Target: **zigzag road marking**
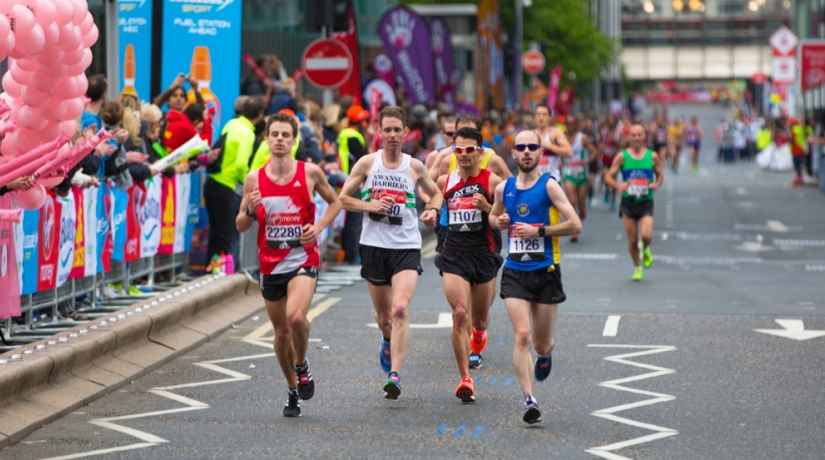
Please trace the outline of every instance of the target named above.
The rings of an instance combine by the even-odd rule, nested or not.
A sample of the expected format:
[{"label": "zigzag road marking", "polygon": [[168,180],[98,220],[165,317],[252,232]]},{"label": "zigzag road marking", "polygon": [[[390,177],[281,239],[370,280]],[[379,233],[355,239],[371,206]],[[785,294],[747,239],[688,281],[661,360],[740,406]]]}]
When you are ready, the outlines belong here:
[{"label": "zigzag road marking", "polygon": [[[211,408],[208,404],[172,392],[172,390],[244,381],[252,379],[250,375],[228,369],[217,364],[274,357],[275,353],[267,353],[194,363],[194,365],[228,376],[228,378],[151,388],[148,392],[184,404],[186,407],[90,420],[91,424],[123,433],[138,439],[143,442],[128,445],[48,458],[43,460],[68,460],[109,454],[119,452],[156,446],[170,441],[156,435],[114,423],[128,420],[193,411]],[[244,342],[268,348],[272,348],[272,337],[262,337],[272,330],[271,323],[268,322],[243,338]],[[342,299],[333,297],[325,300],[309,310],[307,317],[310,322]],[[325,295],[313,297],[313,301],[320,301]],[[309,339],[314,342],[320,339]]]},{"label": "zigzag road marking", "polygon": [[622,386],[623,384],[675,373],[675,370],[648,364],[639,363],[625,359],[677,350],[674,346],[615,345],[614,345],[604,344],[590,344],[589,347],[637,349],[645,350],[630,353],[606,357],[605,360],[654,371],[648,373],[620,379],[603,382],[598,385],[611,389],[653,397],[650,399],[594,411],[591,415],[631,426],[648,429],[657,433],[603,446],[593,447],[585,451],[605,459],[616,460],[632,460],[626,457],[613,453],[623,448],[677,435],[678,431],[668,428],[640,422],[615,415],[619,412],[653,404],[675,400],[674,396]]}]

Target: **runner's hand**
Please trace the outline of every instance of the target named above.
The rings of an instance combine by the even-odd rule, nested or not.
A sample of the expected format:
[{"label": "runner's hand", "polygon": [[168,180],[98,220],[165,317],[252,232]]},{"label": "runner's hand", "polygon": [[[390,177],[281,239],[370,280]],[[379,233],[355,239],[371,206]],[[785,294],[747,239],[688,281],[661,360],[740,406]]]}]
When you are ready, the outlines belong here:
[{"label": "runner's hand", "polygon": [[428,227],[434,227],[436,221],[437,215],[436,211],[429,209],[421,214],[420,221],[424,223]]},{"label": "runner's hand", "polygon": [[307,246],[311,245],[316,242],[319,232],[315,225],[311,224],[305,224],[302,228],[302,234],[300,240],[302,245]]},{"label": "runner's hand", "polygon": [[658,191],[659,187],[659,186],[658,182],[655,182],[650,185],[650,189],[655,192]]},{"label": "runner's hand", "polygon": [[618,193],[622,194],[626,192],[628,186],[626,182],[621,182],[617,185],[616,189]]},{"label": "runner's hand", "polygon": [[249,211],[252,213],[256,213],[259,205],[261,204],[262,199],[261,195],[260,190],[256,187],[250,195],[250,200],[248,206]]},{"label": "runner's hand", "polygon": [[389,212],[393,205],[394,201],[391,197],[385,196],[380,199],[380,200],[373,202],[373,208],[372,212],[377,213],[385,214]]},{"label": "runner's hand", "polygon": [[489,212],[492,207],[488,202],[484,196],[479,193],[475,193],[473,196],[473,204],[475,208],[483,212]]},{"label": "runner's hand", "polygon": [[517,223],[514,228],[514,232],[517,237],[521,239],[533,238],[538,236],[539,227],[536,227],[528,224],[522,223]]},{"label": "runner's hand", "polygon": [[505,213],[499,216],[498,216],[496,220],[496,224],[499,230],[506,230],[509,228],[510,224],[510,219],[509,214]]}]

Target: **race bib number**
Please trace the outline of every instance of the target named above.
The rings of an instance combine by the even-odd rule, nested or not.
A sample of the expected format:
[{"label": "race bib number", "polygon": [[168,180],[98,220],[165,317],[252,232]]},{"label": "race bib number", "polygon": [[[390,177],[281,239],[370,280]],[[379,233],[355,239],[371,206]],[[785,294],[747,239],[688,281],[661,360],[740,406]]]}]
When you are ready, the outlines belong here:
[{"label": "race bib number", "polygon": [[461,197],[448,200],[448,216],[449,230],[456,232],[467,232],[480,231],[483,227],[482,216],[482,212],[474,206],[472,197]]},{"label": "race bib number", "polygon": [[276,213],[267,216],[267,225],[265,226],[267,246],[272,249],[291,249],[301,247],[300,239],[302,235],[302,228],[300,215],[296,213]]},{"label": "race bib number", "polygon": [[604,156],[607,157],[614,157],[616,154],[618,149],[614,148],[607,147],[606,149],[605,147]]},{"label": "race bib number", "polygon": [[667,141],[667,132],[659,130],[658,132],[657,130],[657,140],[659,143],[663,143]]},{"label": "race bib number", "polygon": [[[545,255],[545,237],[538,237],[523,239],[516,236],[515,231],[515,225],[511,225],[509,229],[509,245],[508,258],[517,262],[536,261],[544,259]],[[533,226],[539,226],[542,224],[533,224]]]},{"label": "race bib number", "polygon": [[568,163],[567,170],[567,175],[574,178],[583,178],[585,171],[585,163],[581,161],[572,161]]},{"label": "race bib number", "polygon": [[640,178],[632,178],[628,179],[628,184],[627,191],[628,195],[638,197],[646,197],[649,192],[649,179],[646,177],[642,177]]},{"label": "race bib number", "polygon": [[538,167],[539,171],[543,174],[548,174],[552,175],[557,173],[556,172],[552,165],[549,157],[542,156],[544,157],[540,157]]},{"label": "race bib number", "polygon": [[380,213],[372,212],[368,213],[369,218],[374,221],[390,225],[402,225],[403,221],[403,215],[406,204],[406,192],[400,190],[386,189],[373,189],[370,193],[371,202],[380,201],[383,197],[387,196],[393,199],[393,204],[387,213]]}]

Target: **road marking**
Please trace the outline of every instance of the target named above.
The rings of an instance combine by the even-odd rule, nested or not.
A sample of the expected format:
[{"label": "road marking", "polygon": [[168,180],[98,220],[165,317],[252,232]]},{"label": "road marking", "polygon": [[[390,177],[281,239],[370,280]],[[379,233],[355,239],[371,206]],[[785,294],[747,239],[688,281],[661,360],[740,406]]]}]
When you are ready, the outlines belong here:
[{"label": "road marking", "polygon": [[775,220],[767,220],[767,226],[770,231],[779,232],[783,232],[781,233],[788,232],[789,228],[782,223],[781,221]]},{"label": "road marking", "polygon": [[424,245],[423,245],[421,250],[422,258],[427,259],[435,257],[436,254],[435,249],[438,243],[437,238],[431,238],[433,239]]},{"label": "road marking", "polygon": [[454,437],[459,437],[463,434],[466,429],[466,426],[464,425],[460,425],[457,429],[454,435]]},{"label": "road marking", "polygon": [[156,443],[139,443],[130,445],[112,448],[102,449],[88,452],[48,458],[43,460],[66,460],[89,457],[91,456],[106,455],[106,454],[144,448],[159,445]]},{"label": "road marking", "polygon": [[439,428],[436,432],[436,435],[442,435],[448,427],[448,424],[444,423],[442,424],[441,424]]},{"label": "road marking", "polygon": [[[433,324],[410,324],[409,327],[412,328],[426,329],[443,328],[451,328],[453,324],[452,317],[452,313],[439,313],[438,319],[437,323]],[[367,323],[366,325],[367,327],[378,328],[377,324],[373,323]]]},{"label": "road marking", "polygon": [[508,378],[504,381],[503,385],[505,386],[508,386],[513,383],[513,378]]},{"label": "road marking", "polygon": [[825,247],[825,240],[811,240],[789,239],[774,239],[772,243],[776,246],[793,246],[816,247]]},{"label": "road marking", "polygon": [[565,253],[562,258],[571,259],[594,260],[614,260],[618,258],[618,254],[614,253]]},{"label": "road marking", "polygon": [[735,224],[734,229],[741,231],[743,230],[748,231],[768,231],[785,233],[791,231],[797,232],[802,230],[801,226],[788,227],[779,221],[769,220],[766,225],[752,224]]},{"label": "road marking", "polygon": [[825,336],[825,331],[817,330],[805,330],[803,321],[796,319],[777,319],[774,321],[785,329],[755,329],[756,332],[788,338],[799,341],[802,341],[823,336]]},{"label": "road marking", "polygon": [[651,399],[631,403],[598,410],[591,413],[591,415],[627,425],[650,430],[657,433],[607,445],[594,447],[585,450],[587,452],[600,457],[613,460],[621,459],[626,460],[630,459],[612,452],[627,447],[653,441],[659,439],[676,435],[678,431],[668,428],[645,423],[614,415],[619,412],[644,406],[675,400],[675,396],[622,386],[622,384],[672,374],[675,370],[628,360],[629,358],[661,353],[676,350],[675,346],[664,346],[589,344],[588,347],[637,349],[643,350],[634,352],[606,357],[605,360],[618,363],[650,370],[654,372],[603,382],[598,385],[619,391],[651,396]]},{"label": "road marking", "polygon": [[331,307],[342,299],[338,297],[332,297],[323,301],[308,311],[307,315],[307,319],[310,323],[316,318],[331,308]]},{"label": "road marking", "polygon": [[490,385],[495,385],[498,380],[498,378],[496,377],[492,377],[490,381]]},{"label": "road marking", "polygon": [[484,426],[476,426],[473,431],[472,434],[472,438],[477,438],[481,436],[484,430]]},{"label": "road marking", "polygon": [[[244,342],[268,348],[272,348],[272,342],[274,337],[268,334],[274,331],[272,323],[268,321],[241,339]],[[310,323],[342,299],[338,297],[331,297],[324,300],[308,311],[307,315],[307,319]],[[313,296],[313,303],[327,297],[323,294],[319,295]],[[317,341],[317,339],[308,339],[311,341]]]},{"label": "road marking", "polygon": [[617,334],[619,323],[621,316],[619,315],[610,315],[607,319],[604,328],[603,332],[603,336],[610,337],[615,337]]}]

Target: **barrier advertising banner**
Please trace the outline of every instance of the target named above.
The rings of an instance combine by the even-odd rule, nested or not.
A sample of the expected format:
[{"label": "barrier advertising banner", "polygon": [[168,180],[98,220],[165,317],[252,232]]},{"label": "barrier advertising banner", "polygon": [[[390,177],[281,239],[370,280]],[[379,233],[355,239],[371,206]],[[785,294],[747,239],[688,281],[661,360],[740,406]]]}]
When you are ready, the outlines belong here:
[{"label": "barrier advertising banner", "polygon": [[454,64],[453,49],[451,39],[451,32],[445,19],[441,17],[436,17],[431,21],[430,26],[432,46],[434,56],[435,70],[438,86],[438,100],[447,104],[452,111],[455,102],[456,84],[453,80],[454,68]]},{"label": "barrier advertising banner", "polygon": [[[234,100],[239,96],[241,56],[241,14],[242,2],[233,0],[164,0],[163,29],[163,54],[161,76],[163,87],[168,86],[179,73],[190,74],[192,80],[196,81],[207,108],[213,115],[213,131],[215,140],[219,138],[222,125],[232,117]],[[189,100],[195,100],[194,94],[190,90]]]},{"label": "barrier advertising banner", "polygon": [[405,7],[397,7],[391,9],[384,14],[379,24],[379,35],[383,43],[386,54],[390,57],[395,71],[402,79],[406,93],[413,104],[418,104],[428,102],[434,102],[436,98],[436,90],[433,52],[430,43],[430,33],[427,24],[417,13]]},{"label": "barrier advertising banner", "polygon": [[175,227],[174,236],[173,253],[178,253],[185,252],[185,244],[186,230],[189,219],[189,215],[191,178],[191,174],[175,175],[176,184],[175,189],[176,194],[175,201]]},{"label": "barrier advertising banner", "polygon": [[100,223],[98,220],[98,210],[99,192],[98,187],[90,187],[83,190],[84,208],[85,221],[86,225],[84,230],[85,248],[86,254],[84,268],[84,276],[94,276],[98,271],[98,249],[97,228]]},{"label": "barrier advertising banner", "polygon": [[802,91],[805,91],[817,88],[825,84],[825,40],[803,40],[799,48],[799,61],[800,72],[799,79]]},{"label": "barrier advertising banner", "polygon": [[176,176],[169,178],[162,175],[161,190],[161,198],[160,243],[158,247],[158,254],[168,255],[173,254],[175,241],[176,219],[177,218],[176,211]]},{"label": "barrier advertising banner", "polygon": [[[14,238],[14,223],[10,221],[0,221],[0,318],[20,315],[20,283],[18,275],[16,250]],[[11,194],[7,194],[0,198],[0,209],[12,209]]]},{"label": "barrier advertising banner", "polygon": [[126,213],[127,241],[124,250],[124,262],[131,262],[140,258],[140,241],[141,237],[140,224],[140,212],[142,205],[139,201],[144,195],[139,185],[135,184],[127,190],[128,197],[128,201]]},{"label": "barrier advertising banner", "polygon": [[139,213],[141,233],[140,240],[141,258],[148,257],[153,257],[157,254],[161,239],[160,217],[161,183],[161,176],[155,176],[144,181],[141,187],[142,191],[145,196],[141,199],[142,205]]},{"label": "barrier advertising banner", "polygon": [[127,229],[126,214],[128,202],[128,190],[124,189],[120,190],[113,186],[112,192],[113,204],[113,218],[112,223],[113,245],[112,260],[119,261],[125,261],[125,249],[128,231]]},{"label": "barrier advertising banner", "polygon": [[58,241],[60,228],[60,204],[56,202],[53,190],[47,190],[47,194],[43,205],[40,209],[39,234],[37,289],[39,291],[54,289],[56,284],[56,275],[58,252]]},{"label": "barrier advertising banner", "polygon": [[130,94],[143,101],[150,101],[150,91],[151,69],[153,0],[118,0],[118,38],[121,68],[120,77],[120,86],[124,94]]},{"label": "barrier advertising banner", "polygon": [[32,211],[25,211],[21,214],[22,220],[21,226],[22,230],[22,246],[20,270],[21,278],[21,295],[26,295],[35,293],[38,289],[38,272],[39,250],[39,241],[38,237],[40,225],[40,210],[34,210]]},{"label": "barrier advertising banner", "polygon": [[85,275],[86,243],[86,228],[89,226],[86,218],[84,194],[82,190],[76,187],[72,187],[71,192],[74,198],[75,208],[75,234],[72,269],[69,276],[71,279],[83,278]]},{"label": "barrier advertising banner", "polygon": [[73,193],[69,193],[66,197],[55,197],[60,209],[60,229],[58,245],[57,274],[56,287],[62,286],[69,278],[73,267],[74,259],[75,236],[76,230],[76,210]]}]

